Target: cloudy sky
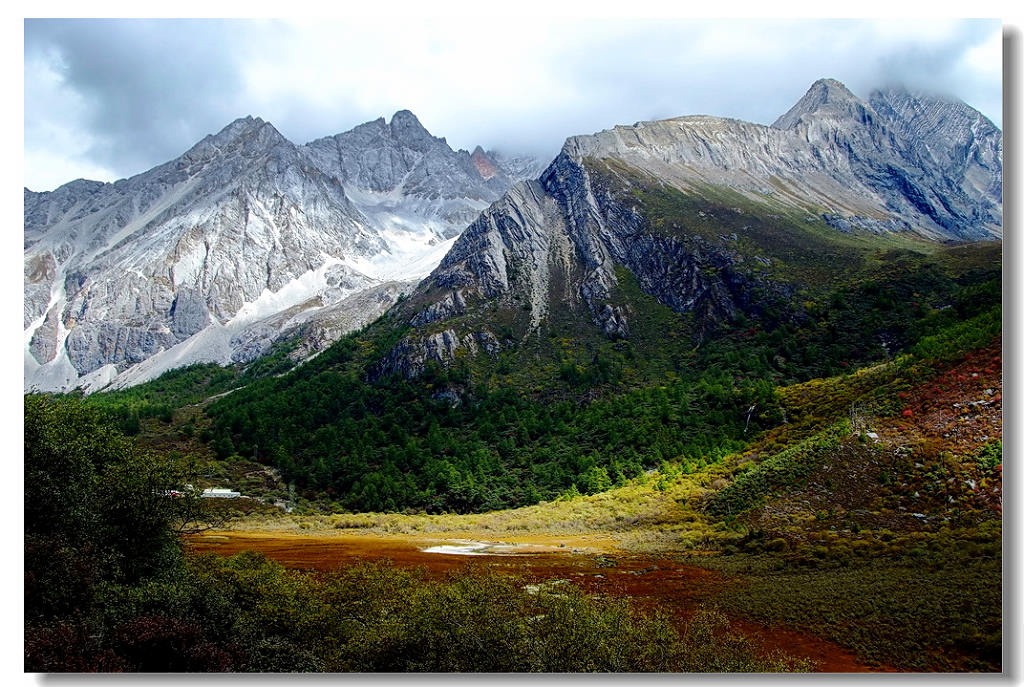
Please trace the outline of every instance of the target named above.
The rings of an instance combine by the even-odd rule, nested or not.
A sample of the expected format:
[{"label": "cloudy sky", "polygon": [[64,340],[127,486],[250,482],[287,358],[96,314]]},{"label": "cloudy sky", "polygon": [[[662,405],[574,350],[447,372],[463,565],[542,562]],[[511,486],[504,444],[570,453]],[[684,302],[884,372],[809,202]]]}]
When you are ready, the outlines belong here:
[{"label": "cloudy sky", "polygon": [[1001,23],[992,20],[886,21],[808,20],[749,21],[581,19],[566,30],[567,20],[403,18],[305,21],[237,20],[26,20],[24,27],[25,186],[43,191],[80,177],[109,181],[136,174],[178,156],[200,139],[244,115],[262,116],[296,144],[343,131],[402,108],[413,110],[428,129],[457,148],[487,147],[552,157],[566,136],[635,121],[698,113],[720,115],[768,124],[790,107],[818,77],[836,77],[862,98],[878,87],[896,83],[957,96],[1002,126]]}]

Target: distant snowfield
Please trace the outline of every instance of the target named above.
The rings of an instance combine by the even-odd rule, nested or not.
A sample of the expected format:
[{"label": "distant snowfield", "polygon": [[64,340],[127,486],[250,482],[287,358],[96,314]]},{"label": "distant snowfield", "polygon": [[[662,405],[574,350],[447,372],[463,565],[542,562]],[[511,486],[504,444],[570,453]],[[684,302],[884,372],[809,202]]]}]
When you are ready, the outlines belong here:
[{"label": "distant snowfield", "polygon": [[442,240],[433,237],[415,236],[394,231],[385,233],[384,237],[393,248],[390,254],[381,254],[370,259],[358,258],[348,260],[344,263],[357,271],[379,281],[408,280],[421,280],[433,271],[450,249],[458,237]]},{"label": "distant snowfield", "polygon": [[[362,214],[370,221],[377,233],[388,244],[388,251],[369,258],[361,257],[346,261],[351,267],[368,276],[381,281],[419,279],[426,277],[440,262],[468,223],[453,223],[442,218],[452,209],[452,201],[443,199],[429,200],[402,196],[400,188],[388,193],[376,193],[346,186],[345,192]],[[477,212],[486,208],[489,203],[475,203]],[[462,200],[459,207],[465,208],[467,201]]]},{"label": "distant snowfield", "polygon": [[[303,303],[323,293],[328,287],[327,272],[331,266],[344,264],[346,262],[332,256],[324,255],[324,261],[317,269],[308,271],[287,283],[275,292],[265,288],[256,300],[245,303],[230,321],[225,324],[226,329],[240,330],[244,326],[282,312],[292,307]],[[351,294],[355,290],[348,290],[345,295]]]}]

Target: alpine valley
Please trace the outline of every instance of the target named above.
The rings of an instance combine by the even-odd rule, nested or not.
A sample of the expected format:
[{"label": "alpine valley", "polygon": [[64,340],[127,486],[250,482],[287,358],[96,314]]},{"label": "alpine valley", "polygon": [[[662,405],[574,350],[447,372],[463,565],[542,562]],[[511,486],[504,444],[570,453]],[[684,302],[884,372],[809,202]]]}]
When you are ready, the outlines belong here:
[{"label": "alpine valley", "polygon": [[[1002,671],[1002,337],[1002,131],[969,105],[946,97],[892,88],[857,97],[838,81],[823,78],[770,126],[703,115],[644,122],[568,138],[550,164],[484,151],[454,151],[405,111],[298,147],[259,119],[240,119],[170,163],[112,185],[78,180],[49,193],[25,192],[25,388],[74,394],[26,394],[26,503],[39,512],[74,512],[120,463],[95,447],[113,445],[131,458],[141,502],[159,476],[167,523],[214,522],[219,531],[188,534],[188,553],[119,543],[96,514],[45,523],[27,536],[27,666],[44,670],[445,671]],[[76,459],[55,460],[73,430]],[[215,487],[245,498],[190,498]],[[130,498],[95,499],[122,514]]]}]

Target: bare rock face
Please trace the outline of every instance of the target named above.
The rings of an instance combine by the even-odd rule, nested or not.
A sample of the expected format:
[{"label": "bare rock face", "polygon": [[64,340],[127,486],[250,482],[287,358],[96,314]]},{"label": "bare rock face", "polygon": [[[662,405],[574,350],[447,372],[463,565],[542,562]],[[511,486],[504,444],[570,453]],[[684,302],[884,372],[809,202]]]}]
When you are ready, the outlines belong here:
[{"label": "bare rock face", "polygon": [[32,321],[46,314],[49,302],[52,287],[57,273],[56,262],[52,254],[48,252],[33,255],[33,257],[25,262],[24,287],[24,327],[28,327]]},{"label": "bare rock face", "polygon": [[538,178],[549,162],[550,158],[541,159],[533,156],[508,154],[499,150],[489,150],[484,152],[488,159],[494,163],[506,176],[512,182],[534,179]]},{"label": "bare rock face", "polygon": [[772,126],[792,133],[841,160],[850,173],[854,191],[866,188],[880,198],[886,221],[906,221],[917,230],[934,238],[964,240],[1002,237],[1002,133],[981,114],[960,101],[897,89],[874,92],[863,102],[835,80],[818,80],[799,103]]},{"label": "bare rock face", "polygon": [[410,324],[414,327],[422,327],[436,321],[446,320],[464,313],[466,309],[466,304],[460,291],[455,291],[448,294],[441,300],[432,304],[412,318]]},{"label": "bare rock face", "polygon": [[923,198],[919,208],[956,238],[983,238],[980,228],[991,228],[991,234],[1001,236],[1002,216],[1002,133],[990,121],[962,102],[903,90],[890,89],[872,93],[869,100],[872,107],[885,121],[896,140],[902,157],[912,162],[905,176],[916,182]]},{"label": "bare rock face", "polygon": [[380,317],[396,302],[400,295],[409,293],[415,286],[416,282],[388,282],[367,289],[361,290],[331,306],[324,308],[323,312],[314,318],[297,319],[283,329],[283,336],[292,336],[298,333],[300,344],[288,355],[293,361],[298,362],[306,359],[324,350],[344,334],[363,327]]},{"label": "bare rock face", "polygon": [[452,149],[444,139],[432,136],[411,111],[403,110],[395,113],[389,123],[382,118],[361,125],[348,132],[317,140],[303,146],[303,151],[320,170],[342,181],[363,214],[382,231],[392,230],[407,217],[418,215],[429,222],[440,238],[450,238],[456,235],[514,182],[537,167],[506,171],[479,148],[471,155],[465,151]]},{"label": "bare rock face", "polygon": [[[562,151],[574,158],[617,159],[648,172],[679,188],[697,189],[701,185],[723,186],[753,198],[768,197],[786,206],[837,216],[859,226],[858,218],[874,219],[867,228],[885,231],[910,229],[929,238],[963,240],[1001,237],[1001,141],[1001,133],[978,112],[961,103],[919,97],[911,104],[891,91],[872,95],[880,111],[833,80],[821,80],[789,111],[770,127],[714,117],[695,116],[638,124],[569,139]],[[965,156],[986,162],[968,166]]]},{"label": "bare rock face", "polygon": [[456,351],[464,349],[471,353],[476,353],[476,345],[472,336],[461,339],[451,328],[429,335],[418,341],[404,340],[398,344],[370,375],[373,380],[388,374],[397,373],[408,379],[418,377],[430,361],[445,365],[455,359]]},{"label": "bare rock face", "polygon": [[471,161],[478,173],[483,179],[488,180],[503,174],[496,164],[486,153],[480,146],[477,146],[471,155]]},{"label": "bare rock face", "polygon": [[[309,332],[309,342],[298,348],[314,353],[393,304],[402,287],[406,290],[437,264],[451,239],[511,183],[505,171],[485,180],[464,151],[455,151],[427,132],[411,112],[397,112],[389,124],[382,119],[304,146],[293,145],[268,123],[252,117],[237,120],[215,135],[207,136],[179,158],[137,176],[109,184],[77,180],[45,194],[25,190],[25,389],[61,390],[114,365],[119,373],[115,385],[149,378],[170,367],[203,361],[225,363],[255,359],[286,333]],[[350,299],[364,291],[372,295],[368,301]],[[137,373],[125,374],[145,362]]]},{"label": "bare rock face", "polygon": [[67,355],[75,369],[87,372],[92,372],[96,361],[105,360],[131,364],[142,362],[156,353],[171,347],[175,342],[173,334],[169,331],[156,328],[123,326],[100,322],[80,324],[72,330],[66,342]]},{"label": "bare rock face", "polygon": [[771,256],[747,255],[731,247],[740,240],[736,234],[711,241],[699,234],[659,232],[629,196],[636,178],[695,197],[721,193],[820,222],[839,232],[912,232],[924,238],[959,241],[1002,237],[1001,133],[978,112],[961,103],[898,91],[875,92],[867,102],[858,98],[836,80],[822,80],[771,127],[715,117],[697,116],[641,123],[568,139],[557,157],[536,180],[516,184],[467,228],[438,266],[411,297],[410,322],[416,329],[387,356],[379,373],[416,374],[425,358],[442,362],[463,343],[467,333],[444,325],[476,309],[499,307],[507,313],[529,312],[527,335],[543,323],[555,302],[566,306],[613,338],[630,337],[629,312],[609,299],[618,282],[616,267],[628,269],[642,290],[678,313],[694,312],[700,327],[730,320],[739,312],[757,312],[763,298],[792,298],[792,284],[756,275],[747,265],[773,266]]},{"label": "bare rock face", "polygon": [[176,293],[169,312],[171,322],[169,327],[177,340],[183,340],[205,329],[210,323],[210,314],[203,296],[201,292],[194,289],[181,288]]},{"label": "bare rock face", "polygon": [[45,362],[52,361],[57,353],[56,344],[59,334],[57,310],[50,310],[43,321],[36,330],[30,341],[29,350],[35,359]]},{"label": "bare rock face", "polygon": [[[358,223],[358,215],[335,180],[311,170],[295,148],[264,121],[246,118],[201,141],[179,159],[131,179],[104,185],[69,184],[50,194],[35,194],[26,205],[26,265],[53,264],[50,295],[68,333],[63,341],[48,343],[63,349],[78,375],[85,375],[109,363],[126,368],[184,341],[213,322],[225,324],[247,304],[258,300],[265,290],[274,292],[323,263],[324,255],[342,256],[383,251],[386,243]],[[51,328],[35,334],[48,338]]]}]

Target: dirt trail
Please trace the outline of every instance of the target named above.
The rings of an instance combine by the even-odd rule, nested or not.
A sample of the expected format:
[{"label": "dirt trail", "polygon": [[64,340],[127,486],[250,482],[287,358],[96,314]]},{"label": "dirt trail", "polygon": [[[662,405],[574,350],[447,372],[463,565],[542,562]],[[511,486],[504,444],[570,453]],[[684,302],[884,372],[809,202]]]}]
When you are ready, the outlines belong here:
[{"label": "dirt trail", "polygon": [[[531,583],[565,579],[589,593],[630,599],[642,608],[660,610],[683,622],[703,604],[712,600],[719,590],[735,582],[717,572],[652,555],[638,555],[617,551],[608,540],[595,537],[552,537],[502,538],[508,546],[475,547],[476,555],[432,553],[423,550],[438,545],[465,546],[473,542],[470,538],[454,539],[434,536],[353,534],[310,535],[225,531],[189,536],[189,548],[196,553],[214,553],[227,556],[246,550],[258,551],[292,569],[332,570],[359,562],[386,559],[399,566],[423,568],[429,577],[440,577],[472,567],[516,575]],[[819,672],[876,672],[880,669],[859,663],[852,652],[817,636],[787,628],[770,628],[743,618],[733,618],[735,625],[767,651],[780,650],[788,654],[815,660]]]}]

